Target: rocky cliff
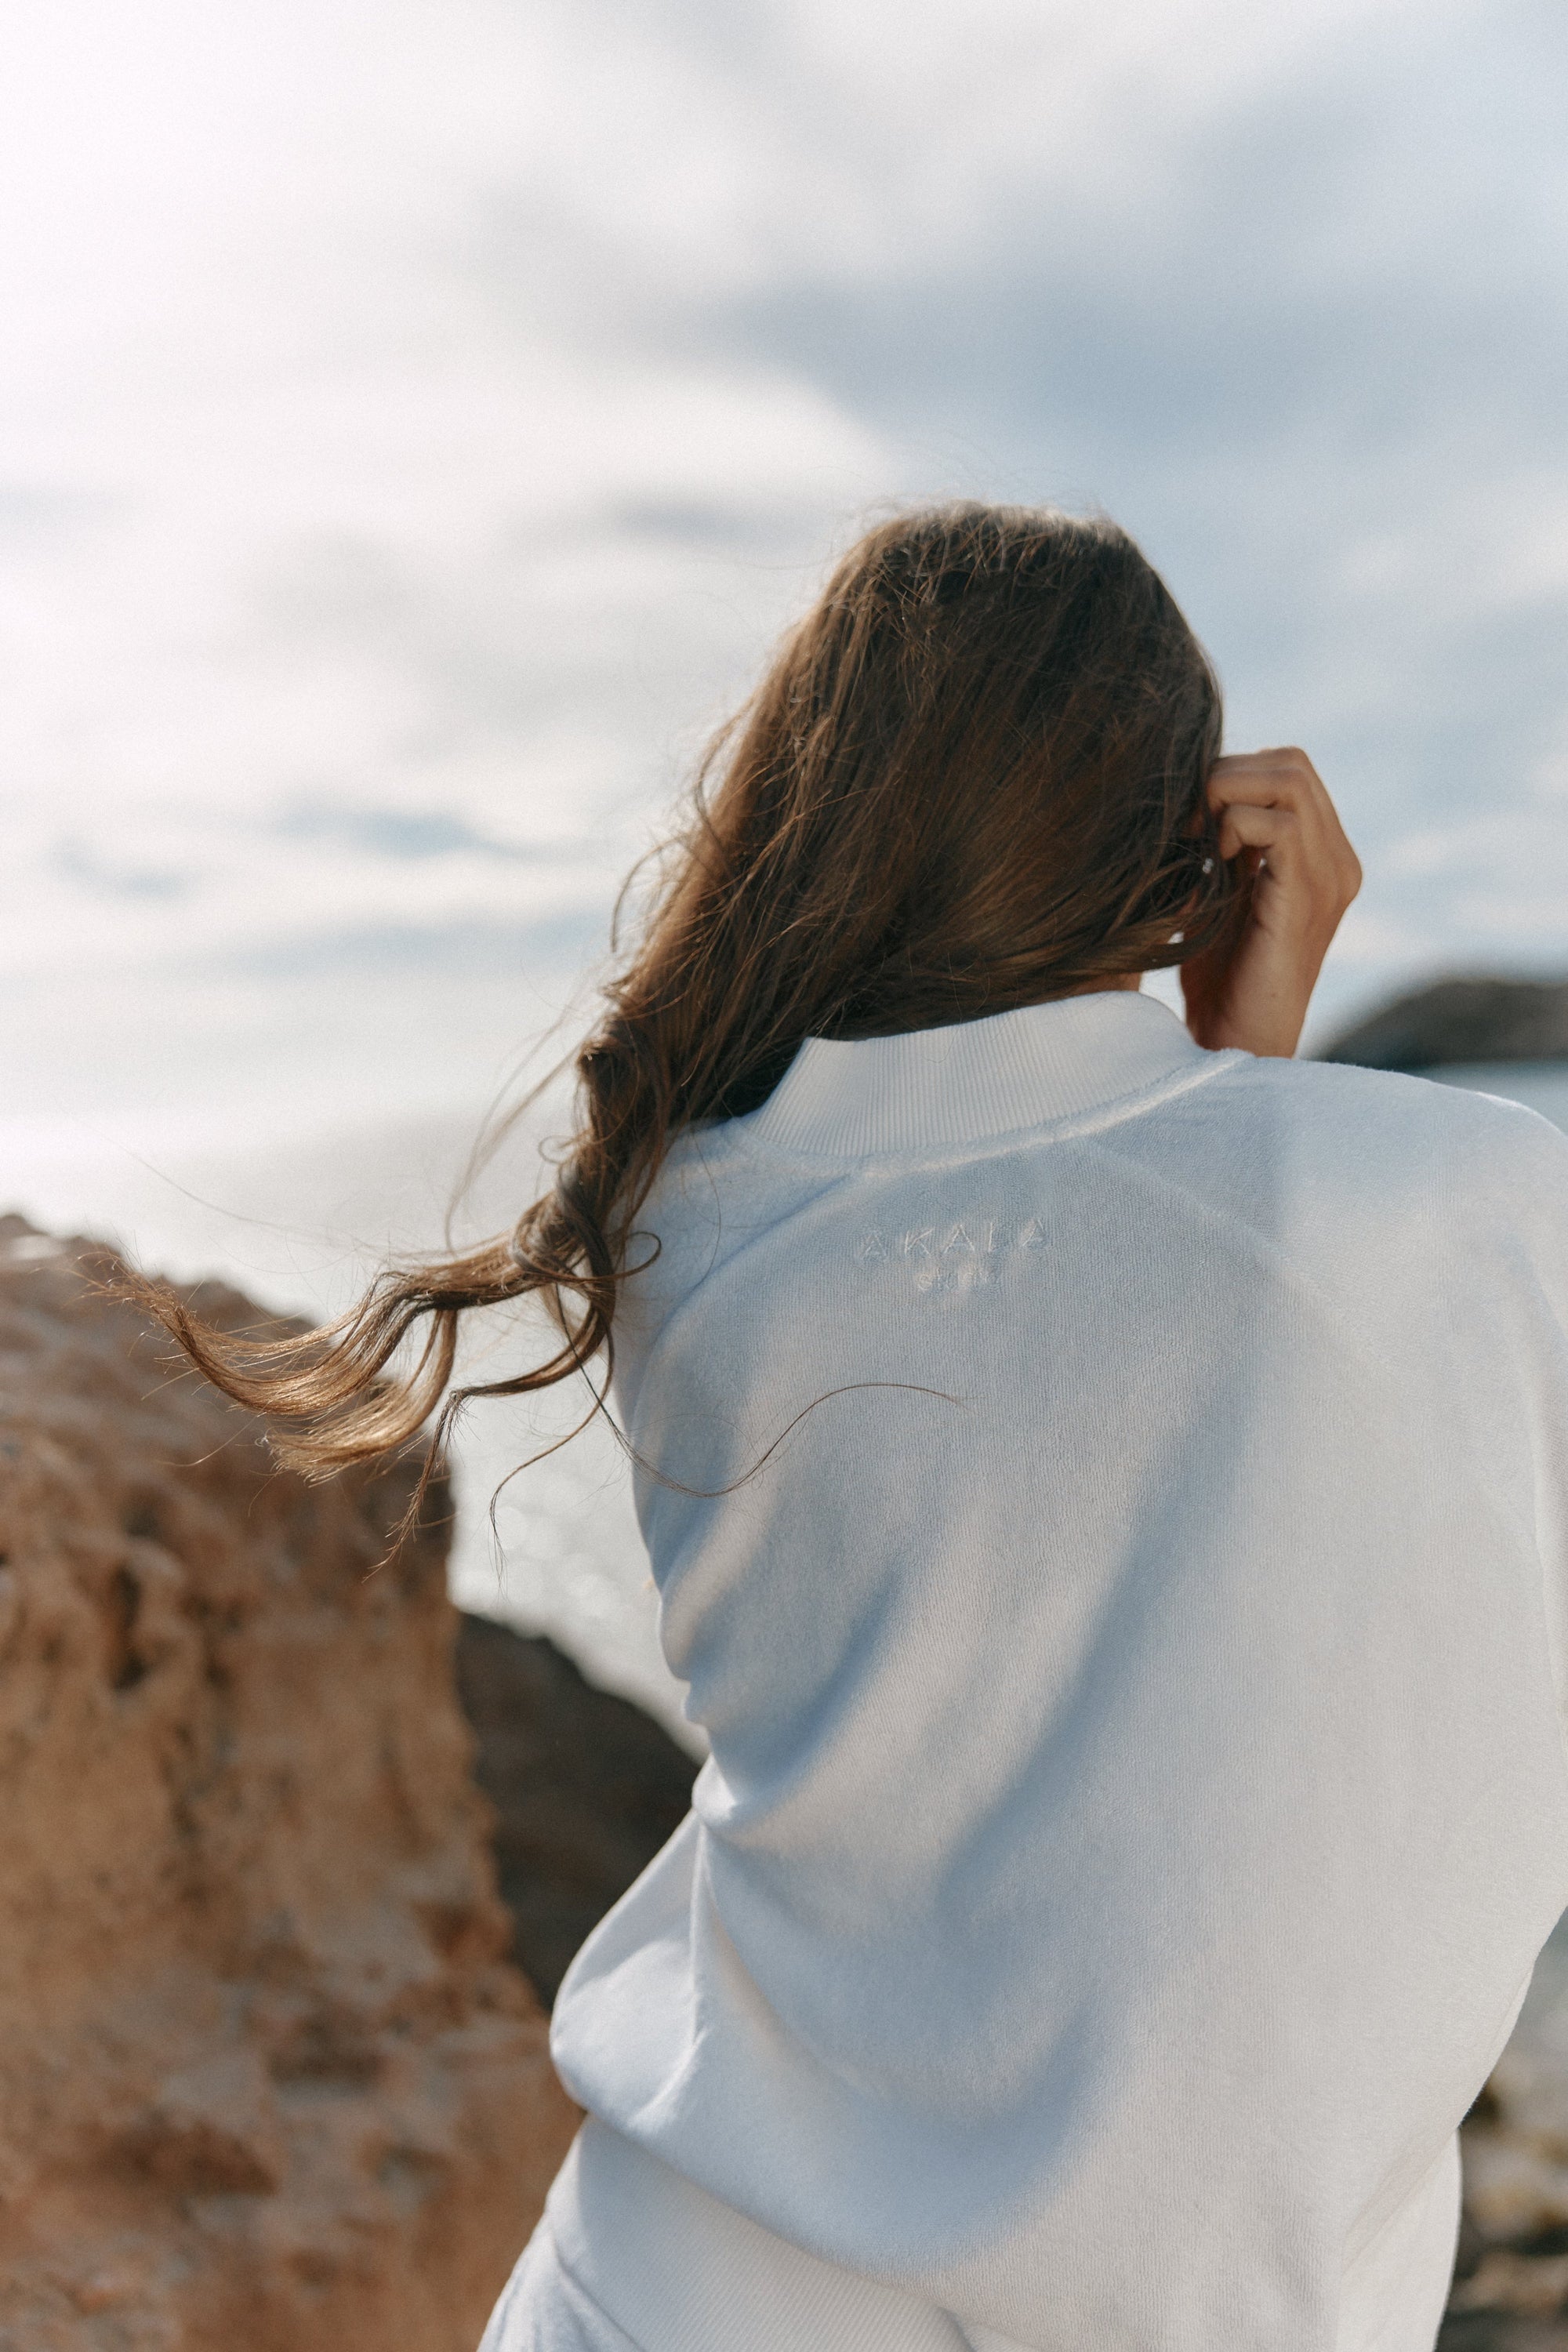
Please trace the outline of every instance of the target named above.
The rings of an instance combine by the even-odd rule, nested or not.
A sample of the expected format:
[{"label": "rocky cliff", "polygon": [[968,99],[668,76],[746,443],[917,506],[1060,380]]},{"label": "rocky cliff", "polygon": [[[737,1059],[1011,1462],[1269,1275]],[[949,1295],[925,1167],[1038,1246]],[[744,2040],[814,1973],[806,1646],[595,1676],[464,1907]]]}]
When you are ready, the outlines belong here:
[{"label": "rocky cliff", "polygon": [[1395,999],[1338,1036],[1322,1053],[1322,1059],[1414,1073],[1454,1064],[1545,1060],[1568,1058],[1568,982],[1476,977],[1440,981]]},{"label": "rocky cliff", "polygon": [[[104,1298],[102,1255],[0,1217],[0,2352],[469,2352],[576,2120],[548,2069],[542,2013],[509,1948],[548,1993],[581,1937],[669,1833],[686,1807],[693,1763],[634,1706],[592,1688],[552,1645],[450,1611],[445,1595],[445,1530],[436,1518],[391,1567],[378,1567],[411,1473],[351,1475],[312,1490],[274,1470],[248,1418],[168,1369],[136,1318]],[[1439,2352],[1568,2352],[1568,1932],[1548,1947],[1518,2032],[1466,2131],[1467,2210],[1458,2283]],[[208,1288],[199,1301],[218,1320],[250,1320],[244,1299]]]},{"label": "rocky cliff", "polygon": [[[471,1739],[455,1698],[443,1529],[433,1525],[390,1566],[376,1566],[408,1495],[407,1471],[347,1476],[313,1490],[274,1469],[251,1423],[195,1381],[172,1377],[133,1317],[92,1287],[102,1261],[0,1219],[0,2347],[31,2352],[469,2352],[569,2138],[574,2118],[547,2064],[544,2021],[530,1987],[506,1957],[511,1928],[495,1891],[485,1806],[470,1782]],[[233,1321],[254,1314],[242,1299],[207,1290],[203,1311]]]},{"label": "rocky cliff", "polygon": [[669,1837],[688,1810],[696,1764],[657,1723],[628,1701],[589,1685],[572,1661],[544,1638],[524,1636],[481,1617],[460,1620],[456,1655],[458,1694],[476,1736],[475,1779],[494,1810],[493,1844],[500,1892],[513,1922],[513,1955],[544,1999],[552,1999],[567,1963],[593,1927]]},{"label": "rocky cliff", "polygon": [[1542,1952],[1518,2026],[1463,2134],[1466,2204],[1457,2279],[1438,2352],[1568,2352],[1568,1927],[1565,1921]]}]

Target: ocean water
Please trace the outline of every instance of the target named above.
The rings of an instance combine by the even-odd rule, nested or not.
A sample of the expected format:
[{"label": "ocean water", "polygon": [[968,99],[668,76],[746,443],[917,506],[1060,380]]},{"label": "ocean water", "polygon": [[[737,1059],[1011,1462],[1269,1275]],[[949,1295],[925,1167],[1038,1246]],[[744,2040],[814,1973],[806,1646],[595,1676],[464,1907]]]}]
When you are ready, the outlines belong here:
[{"label": "ocean water", "polygon": [[[43,1226],[110,1235],[147,1266],[186,1277],[216,1273],[269,1307],[321,1316],[342,1307],[384,1255],[502,1228],[548,1180],[548,1139],[562,1128],[566,1101],[559,1087],[527,1116],[462,1190],[480,1124],[479,1103],[406,1118],[313,1120],[292,1132],[255,1129],[226,1141],[165,1131],[150,1139],[63,1119],[0,1120],[1,1208],[17,1207]],[[695,1747],[699,1739],[680,1717],[682,1693],[658,1649],[655,1596],[631,1502],[628,1468],[614,1434],[583,1393],[563,1390],[533,1404],[513,1402],[475,1408],[457,1449],[458,1512],[451,1579],[459,1603],[556,1638],[597,1682],[640,1700]],[[1522,1101],[1568,1129],[1568,1063],[1450,1068],[1442,1080]],[[526,1360],[539,1335],[500,1321],[475,1351],[471,1370],[488,1378]],[[546,1453],[587,1412],[588,1423],[570,1443]]]}]

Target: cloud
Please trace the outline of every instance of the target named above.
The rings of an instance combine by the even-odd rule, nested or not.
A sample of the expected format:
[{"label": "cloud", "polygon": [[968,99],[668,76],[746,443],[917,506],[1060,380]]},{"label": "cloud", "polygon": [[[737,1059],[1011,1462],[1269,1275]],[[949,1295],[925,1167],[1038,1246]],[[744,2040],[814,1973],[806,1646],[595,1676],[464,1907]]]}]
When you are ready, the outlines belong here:
[{"label": "cloud", "polygon": [[169,868],[116,865],[93,854],[78,841],[67,841],[59,845],[53,859],[56,871],[71,883],[79,883],[116,898],[164,902],[184,897],[192,886],[189,875]]},{"label": "cloud", "polygon": [[[957,491],[1104,503],[1145,541],[1220,661],[1237,740],[1307,740],[1364,845],[1369,884],[1331,992],[1529,939],[1538,960],[1568,959],[1568,919],[1537,887],[1567,736],[1568,464],[1560,450],[1563,16],[1523,0],[1309,0],[1287,12],[1222,0],[883,1],[627,0],[278,0],[264,26],[176,0],[129,29],[106,0],[63,0],[18,36],[0,100],[1,428],[0,610],[9,683],[0,711],[0,945],[8,971],[103,975],[273,955],[319,971],[415,936],[437,1010],[444,949],[513,925],[597,924],[692,754],[863,512],[894,498]],[[161,900],[134,878],[181,876]]]},{"label": "cloud", "polygon": [[447,810],[437,808],[353,807],[329,803],[303,803],[275,822],[274,832],[284,840],[310,842],[327,840],[383,857],[420,862],[468,856],[505,862],[552,866],[582,861],[593,854],[592,845],[584,841],[519,843],[495,839]]},{"label": "cloud", "polygon": [[465,919],[365,925],[333,924],[268,938],[204,961],[204,966],[245,979],[375,981],[395,976],[435,974],[446,980],[516,975],[531,970],[584,966],[605,947],[600,928],[592,917],[562,912],[527,921]]},{"label": "cloud", "polygon": [[[965,240],[910,241],[876,270],[793,265],[702,311],[704,346],[798,367],[908,455],[908,483],[1109,505],[1146,541],[1215,653],[1231,690],[1235,740],[1308,740],[1368,851],[1368,901],[1378,904],[1405,832],[1517,806],[1560,754],[1568,707],[1560,650],[1568,624],[1568,474],[1559,430],[1564,233],[1554,109],[1568,39],[1561,16],[1517,8],[1317,14],[1287,27],[1257,13],[1241,68],[1193,71],[1230,22],[1220,11],[1150,11],[1139,58],[1123,19],[1070,86],[1104,140],[1099,161],[1046,110],[1033,159],[1003,138],[990,205],[972,206]],[[1497,908],[1530,880],[1516,838],[1497,829],[1471,856],[1496,885],[1485,898],[1426,897],[1426,929],[1387,922],[1420,958],[1502,950]],[[1537,950],[1568,961],[1567,913],[1533,928]],[[1161,77],[1190,32],[1205,33],[1173,83]]]}]

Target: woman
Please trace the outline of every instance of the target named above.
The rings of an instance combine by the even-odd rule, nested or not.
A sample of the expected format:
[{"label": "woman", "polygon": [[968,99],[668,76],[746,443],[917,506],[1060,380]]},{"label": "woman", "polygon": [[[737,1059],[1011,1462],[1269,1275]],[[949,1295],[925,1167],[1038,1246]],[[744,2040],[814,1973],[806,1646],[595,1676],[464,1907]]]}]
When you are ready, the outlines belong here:
[{"label": "woman", "polygon": [[[1540,1946],[1568,1899],[1563,1715],[1568,1143],[1528,1112],[1406,1078],[1291,1061],[1317,970],[1360,874],[1321,782],[1297,751],[1221,759],[1217,685],[1163,583],[1120,530],[1049,513],[963,506],[889,522],[852,551],[742,716],[580,1068],[582,1122],[558,1185],[507,1237],[460,1260],[395,1273],[333,1333],[248,1349],[184,1326],[186,1344],[232,1391],[280,1415],[283,1451],[315,1469],[415,1436],[444,1389],[461,1312],[539,1293],[560,1340],[501,1391],[612,1368],[671,1662],[712,1745],[689,1820],[578,1955],[554,2012],[556,2063],[588,2118],[485,2338],[485,2352],[1426,2352],[1455,2250],[1458,2124],[1507,2036]],[[1188,1022],[1137,992],[1144,971],[1180,963]],[[416,1326],[427,1343],[411,1376],[388,1376],[390,1350]]]}]

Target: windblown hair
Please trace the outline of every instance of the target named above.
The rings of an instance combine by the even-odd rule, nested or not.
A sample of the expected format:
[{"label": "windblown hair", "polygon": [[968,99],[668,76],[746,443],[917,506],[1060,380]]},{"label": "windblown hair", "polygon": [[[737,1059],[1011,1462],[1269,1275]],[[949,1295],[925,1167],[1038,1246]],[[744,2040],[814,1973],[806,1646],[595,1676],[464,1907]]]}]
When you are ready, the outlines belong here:
[{"label": "windblown hair", "polygon": [[[789,635],[752,698],[710,746],[633,950],[605,988],[603,1015],[576,1056],[579,1113],[554,1185],[510,1231],[460,1255],[385,1269],[353,1309],[322,1329],[247,1339],[198,1323],[171,1290],[147,1284],[140,1293],[199,1368],[233,1398],[270,1416],[278,1454],[310,1476],[415,1441],[441,1402],[434,1458],[468,1399],[540,1391],[591,1367],[600,1396],[612,1373],[616,1297],[639,1264],[635,1224],[674,1135],[761,1105],[806,1037],[863,1038],[967,1021],[1187,959],[1222,936],[1238,880],[1220,858],[1203,787],[1220,745],[1221,698],[1214,672],[1163,583],[1131,540],[1108,520],[967,504],[914,512],[871,530],[839,563],[818,604]],[[450,1391],[460,1318],[533,1295],[546,1306],[560,1344],[511,1377]]]}]

